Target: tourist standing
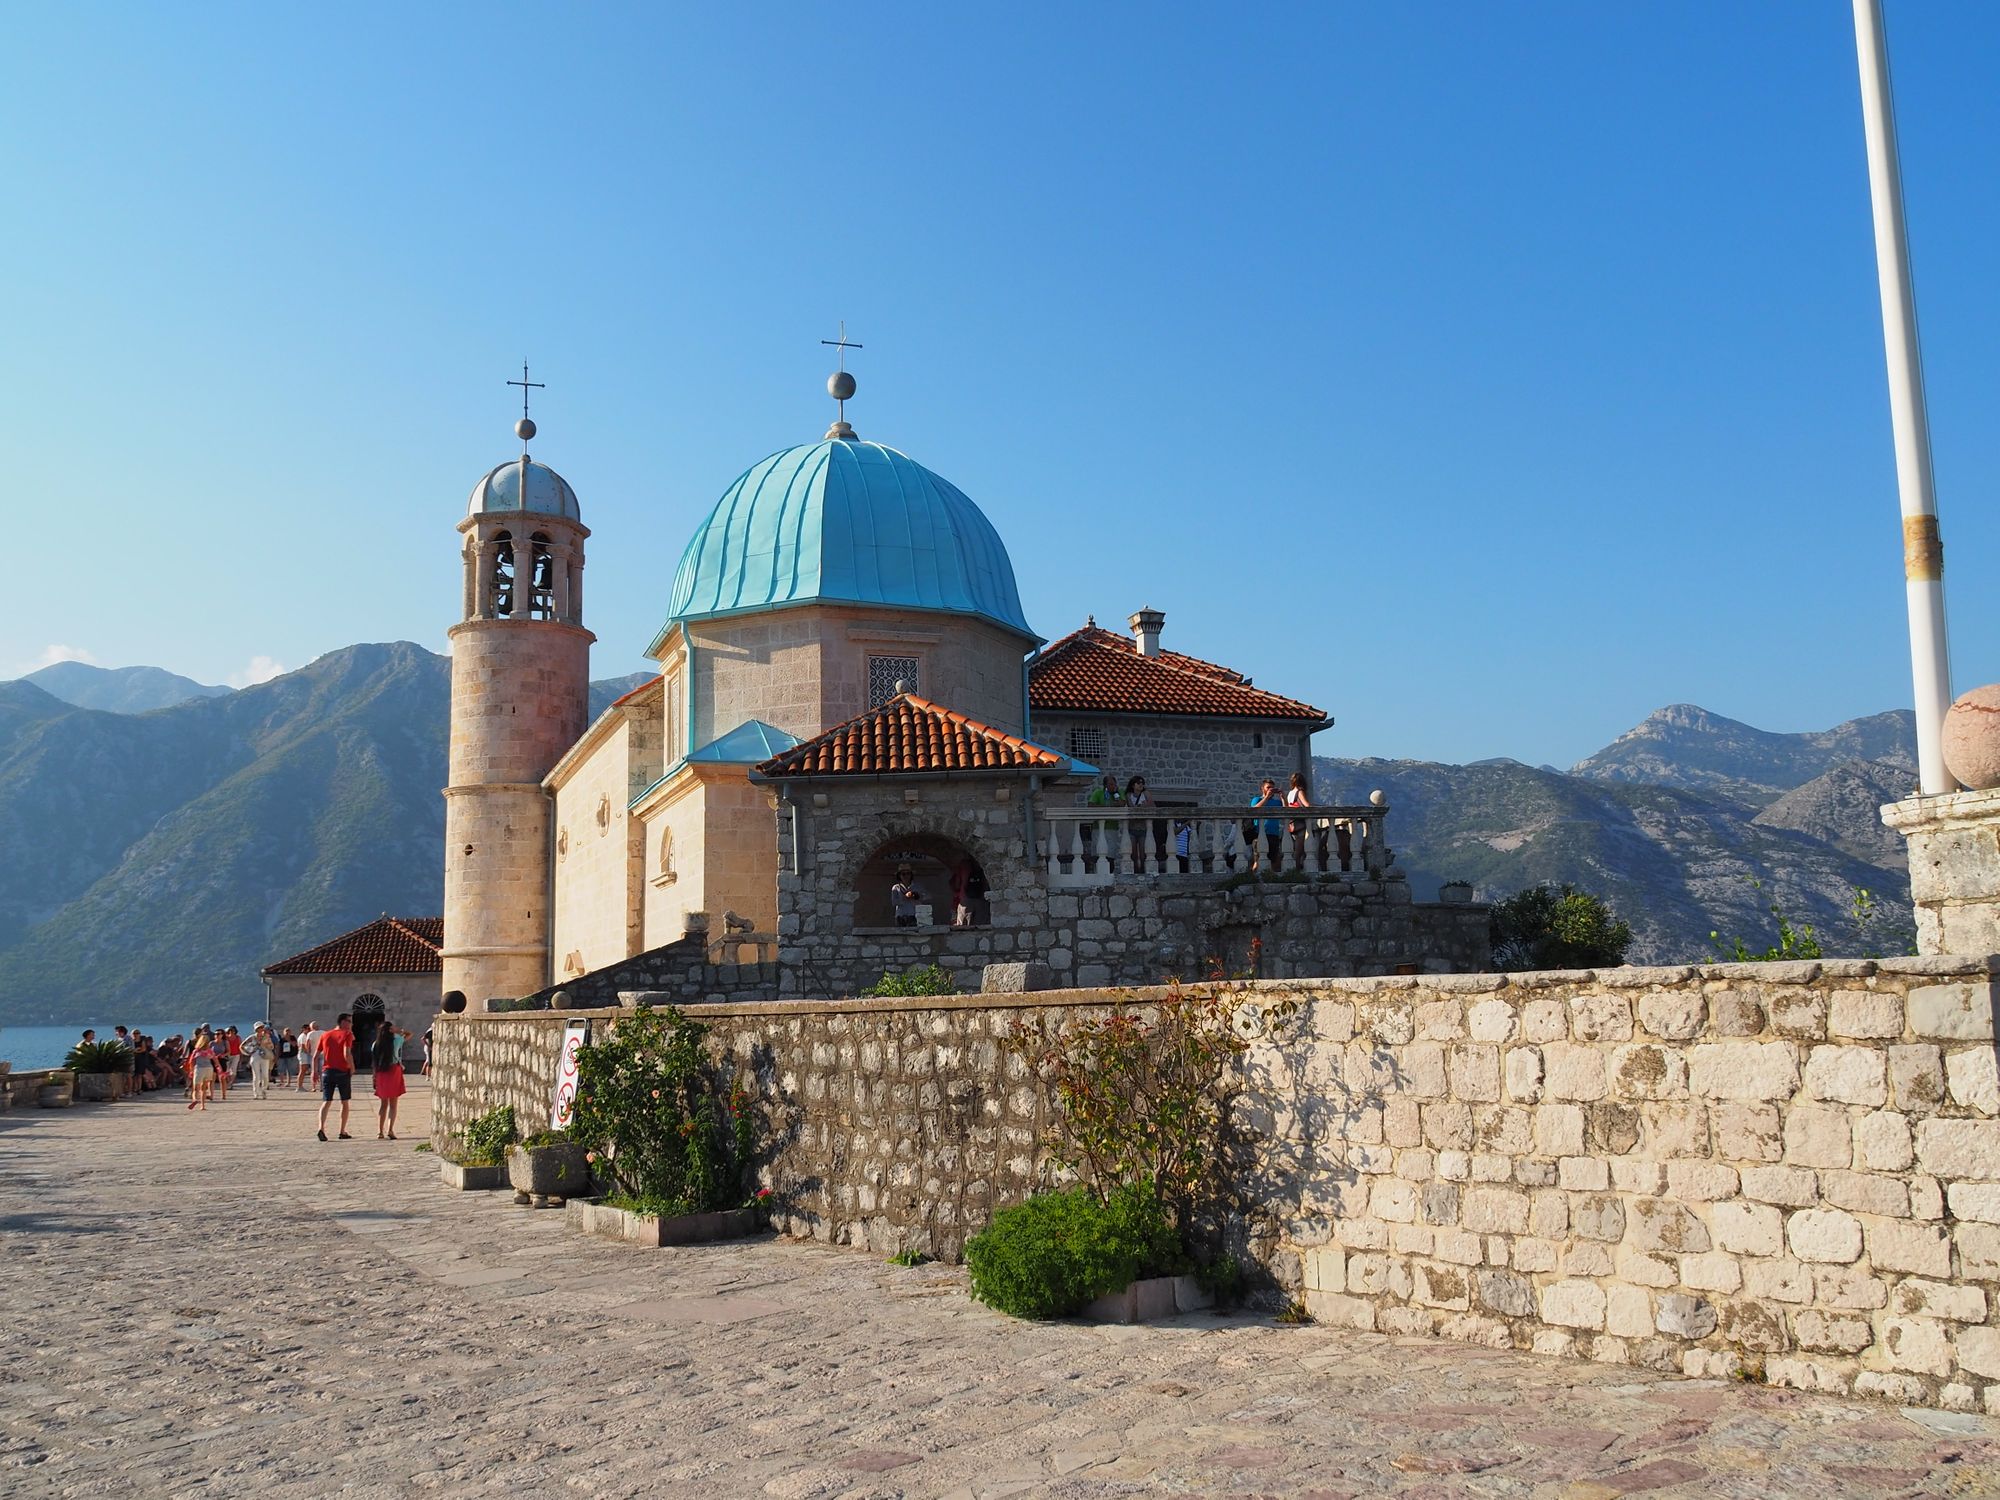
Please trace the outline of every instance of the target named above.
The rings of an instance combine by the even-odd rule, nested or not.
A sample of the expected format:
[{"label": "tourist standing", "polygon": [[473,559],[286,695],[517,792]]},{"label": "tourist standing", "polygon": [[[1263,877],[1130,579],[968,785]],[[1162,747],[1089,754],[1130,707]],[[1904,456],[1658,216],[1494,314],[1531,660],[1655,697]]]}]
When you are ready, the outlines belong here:
[{"label": "tourist standing", "polygon": [[[1258,871],[1260,854],[1258,834],[1260,830],[1270,865],[1275,869],[1279,865],[1281,845],[1281,822],[1275,818],[1245,820],[1243,829],[1249,848],[1249,867],[1252,872]],[[1284,805],[1274,780],[1267,778],[1262,782],[1258,793],[1250,804],[1253,809],[1279,808]]]},{"label": "tourist standing", "polygon": [[300,1032],[298,1042],[298,1061],[295,1091],[306,1091],[317,1082],[318,1036],[314,1022],[308,1020]]},{"label": "tourist standing", "polygon": [[192,1062],[189,1109],[206,1111],[215,1074],[215,1053],[206,1032],[198,1030],[193,1039],[191,1055]]},{"label": "tourist standing", "polygon": [[292,1028],[283,1028],[277,1040],[277,1054],[274,1076],[281,1089],[294,1080],[297,1070],[299,1043]]},{"label": "tourist standing", "polygon": [[[1086,798],[1086,805],[1094,807],[1111,807],[1123,805],[1123,798],[1113,774],[1106,772],[1099,785],[1093,788]],[[1102,823],[1103,846],[1106,862],[1115,863],[1115,840],[1119,823],[1107,820]],[[1091,846],[1091,839],[1098,826],[1095,822],[1086,822],[1081,827],[1085,843],[1084,855],[1087,861],[1094,863],[1095,858]]]},{"label": "tourist standing", "polygon": [[423,1056],[422,1061],[422,1073],[425,1077],[431,1074],[433,1044],[433,1028],[428,1026],[422,1037]]},{"label": "tourist standing", "polygon": [[373,1071],[371,1085],[378,1102],[378,1139],[396,1140],[395,1127],[398,1102],[407,1089],[402,1059],[405,1045],[411,1034],[396,1028],[385,1016],[377,1028],[372,1041],[371,1056]]},{"label": "tourist standing", "polygon": [[[1301,870],[1305,869],[1305,840],[1308,819],[1295,818],[1289,821],[1288,828],[1292,844],[1294,869]],[[1287,808],[1308,808],[1311,804],[1303,772],[1293,772],[1290,777],[1290,782],[1283,799]]]},{"label": "tourist standing", "polygon": [[351,1139],[347,1128],[351,1106],[354,1039],[351,1014],[341,1012],[333,1028],[321,1034],[316,1047],[321,1084],[322,1104],[319,1112],[317,1135],[321,1142],[327,1141],[325,1127],[333,1098],[338,1093],[341,1103],[338,1135],[340,1139]]},{"label": "tourist standing", "polygon": [[268,1098],[272,1069],[278,1053],[266,1022],[259,1022],[255,1026],[251,1037],[243,1048],[248,1059],[254,1099],[263,1100]]},{"label": "tourist standing", "polygon": [[920,900],[920,894],[913,881],[913,872],[910,866],[901,866],[898,871],[897,879],[890,889],[893,919],[897,927],[915,927],[917,923],[917,906]]}]

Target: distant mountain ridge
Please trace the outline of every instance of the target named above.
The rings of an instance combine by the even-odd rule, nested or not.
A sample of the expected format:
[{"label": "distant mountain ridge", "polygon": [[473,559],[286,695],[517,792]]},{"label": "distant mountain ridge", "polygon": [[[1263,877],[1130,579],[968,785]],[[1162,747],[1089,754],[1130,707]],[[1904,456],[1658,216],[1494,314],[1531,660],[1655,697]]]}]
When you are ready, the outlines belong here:
[{"label": "distant mountain ridge", "polygon": [[[0,865],[0,1021],[127,1019],[257,1009],[261,965],[390,911],[422,914],[440,910],[450,659],[409,643],[348,647],[262,685],[139,714],[72,707],[28,680],[0,683],[0,845],[18,856]],[[591,713],[645,679],[644,673],[592,684]]]},{"label": "distant mountain ridge", "polygon": [[[1469,879],[1488,901],[1542,882],[1571,882],[1604,898],[1634,929],[1633,962],[1683,962],[1713,958],[1710,931],[1762,948],[1776,938],[1768,907],[1775,900],[1794,923],[1811,923],[1832,949],[1898,942],[1908,920],[1907,858],[1901,837],[1880,823],[1879,806],[1908,796],[1914,787],[1914,715],[1905,710],[1873,715],[1810,734],[1774,734],[1683,703],[1661,709],[1566,774],[1501,758],[1458,767],[1411,761],[1315,760],[1316,782],[1323,800],[1352,800],[1379,786],[1390,802],[1389,839],[1422,898],[1445,879]],[[1864,888],[1883,906],[1878,931],[1855,931],[1853,895]]]},{"label": "distant mountain ridge", "polygon": [[[134,1019],[257,1009],[261,965],[387,913],[440,911],[450,659],[409,643],[350,646],[269,682],[142,713],[75,707],[28,679],[0,683],[0,846],[15,857],[0,864],[0,1022]],[[1635,929],[1634,962],[1704,959],[1711,929],[1760,944],[1771,898],[1842,946],[1852,890],[1866,886],[1892,909],[1908,905],[1899,841],[1879,824],[1874,808],[1907,792],[1907,714],[1875,715],[1813,735],[1772,735],[1686,705],[1663,710],[1567,774],[1499,758],[1468,767],[1381,760],[1316,760],[1319,800],[1356,801],[1378,786],[1389,796],[1389,836],[1421,899],[1445,879],[1468,878],[1489,899],[1544,880],[1571,880],[1605,897]],[[643,672],[591,683],[591,717],[652,674]]]},{"label": "distant mountain ridge", "polygon": [[157,667],[139,666],[109,669],[78,661],[62,661],[32,672],[17,680],[30,683],[71,706],[121,713],[139,713],[178,705],[189,700],[223,696],[233,691],[230,687],[206,685]]},{"label": "distant mountain ridge", "polygon": [[1617,740],[1571,767],[1571,775],[1596,780],[1675,786],[1759,808],[1845,762],[1886,761],[1915,767],[1914,713],[1903,709],[1851,720],[1826,731],[1788,734],[1760,730],[1686,703],[1660,708]]}]

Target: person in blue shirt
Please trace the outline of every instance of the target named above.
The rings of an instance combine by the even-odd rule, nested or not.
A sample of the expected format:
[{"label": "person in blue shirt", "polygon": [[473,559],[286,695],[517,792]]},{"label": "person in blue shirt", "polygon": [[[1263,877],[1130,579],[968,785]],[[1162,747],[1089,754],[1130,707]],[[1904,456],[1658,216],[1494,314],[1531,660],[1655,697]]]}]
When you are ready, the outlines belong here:
[{"label": "person in blue shirt", "polygon": [[[1259,868],[1258,834],[1261,834],[1270,865],[1275,870],[1279,867],[1282,831],[1282,821],[1275,818],[1245,820],[1243,828],[1248,848],[1250,870],[1254,872]],[[1253,809],[1284,807],[1284,802],[1273,780],[1267,778],[1261,784],[1260,790],[1250,804]]]}]

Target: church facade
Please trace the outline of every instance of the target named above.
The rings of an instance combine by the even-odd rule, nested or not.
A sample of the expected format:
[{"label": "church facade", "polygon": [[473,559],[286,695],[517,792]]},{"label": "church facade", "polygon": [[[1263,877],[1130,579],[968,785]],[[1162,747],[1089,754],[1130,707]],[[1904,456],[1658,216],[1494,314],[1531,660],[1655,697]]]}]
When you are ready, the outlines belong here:
[{"label": "church facade", "polygon": [[[849,994],[899,969],[938,962],[960,983],[1118,984],[1247,963],[1266,973],[1344,974],[1477,966],[1484,917],[1417,906],[1395,867],[1379,804],[1247,817],[1260,783],[1310,775],[1310,737],[1332,718],[1216,664],[1163,647],[1164,615],[1141,608],[1124,634],[1087,625],[1050,644],[1024,618],[1011,561],[999,534],[970,496],[897,449],[858,438],[843,413],[824,438],[764,457],[727,488],[683,549],[666,618],[647,649],[659,673],[586,725],[589,633],[583,625],[584,526],[574,489],[525,453],[481,479],[462,522],[462,619],[455,627],[442,984],[475,1006],[563,988],[574,1003],[644,992],[675,1000]],[[1090,794],[1108,775],[1148,780],[1142,805]]]}]

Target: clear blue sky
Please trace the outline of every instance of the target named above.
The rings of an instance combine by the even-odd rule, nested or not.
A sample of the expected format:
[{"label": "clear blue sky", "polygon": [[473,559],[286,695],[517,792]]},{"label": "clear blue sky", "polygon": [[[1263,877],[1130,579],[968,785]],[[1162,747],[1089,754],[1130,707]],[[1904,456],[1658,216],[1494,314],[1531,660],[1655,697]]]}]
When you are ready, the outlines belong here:
[{"label": "clear blue sky", "polygon": [[[11,589],[0,619],[0,676],[62,650],[227,681],[362,640],[410,638],[441,650],[459,598],[454,527],[472,481],[509,454],[520,360],[542,380],[535,451],[576,484],[592,529],[587,598],[599,676],[633,670],[664,613],[678,550],[707,507],[750,462],[824,430],[828,338],[841,317],[862,343],[852,421],[951,478],[983,505],[1010,546],[1029,618],[1048,637],[1152,603],[1167,612],[1166,640],[1334,711],[1325,753],[1571,762],[1666,702],[1688,700],[1771,729],[1808,729],[1910,700],[1898,524],[1851,24],[1845,4],[1094,6],[15,6],[0,67],[1,281]],[[1999,422],[2000,6],[1891,0],[1890,22],[1960,689],[2000,676]]]}]

